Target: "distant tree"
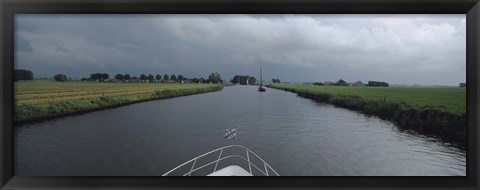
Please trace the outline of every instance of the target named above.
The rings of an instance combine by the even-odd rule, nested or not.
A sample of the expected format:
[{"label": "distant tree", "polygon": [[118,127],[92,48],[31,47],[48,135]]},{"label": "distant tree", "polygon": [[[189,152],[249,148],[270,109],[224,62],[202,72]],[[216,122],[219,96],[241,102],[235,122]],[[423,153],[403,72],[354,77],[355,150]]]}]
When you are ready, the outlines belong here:
[{"label": "distant tree", "polygon": [[368,82],[367,86],[376,87],[388,87],[389,85],[389,84],[385,82],[373,81],[368,81]]},{"label": "distant tree", "polygon": [[133,80],[137,80],[138,78],[135,76],[132,77]]},{"label": "distant tree", "polygon": [[256,84],[257,79],[255,77],[251,76],[249,76],[247,80],[248,80],[248,84],[252,85],[255,84]]},{"label": "distant tree", "polygon": [[342,79],[341,79],[335,83],[335,86],[348,86],[349,84],[345,81]]},{"label": "distant tree", "polygon": [[156,79],[155,78],[152,74],[149,74],[148,77],[147,77],[150,82],[152,82]]},{"label": "distant tree", "polygon": [[124,79],[124,75],[120,74],[117,74],[117,76],[116,74],[114,78],[117,80],[123,80]]},{"label": "distant tree", "polygon": [[199,78],[198,80],[195,76],[191,81],[193,83],[199,83]]},{"label": "distant tree", "polygon": [[29,70],[28,70],[18,69],[20,70],[15,70],[14,73],[14,81],[27,80],[32,80],[34,79],[33,72]]},{"label": "distant tree", "polygon": [[174,83],[177,79],[177,78],[173,73],[170,78],[170,80],[174,81]]},{"label": "distant tree", "polygon": [[109,78],[109,74],[105,73],[103,73],[102,76],[102,80],[104,81]]},{"label": "distant tree", "polygon": [[277,78],[278,79],[274,79],[276,78],[272,79],[272,83],[281,83],[281,81]]},{"label": "distant tree", "polygon": [[239,75],[235,75],[230,81],[231,83],[236,84],[240,84],[240,76]]},{"label": "distant tree", "polygon": [[132,77],[128,74],[125,74],[124,77],[125,80],[130,80],[131,78]]},{"label": "distant tree", "polygon": [[313,84],[318,86],[322,86],[325,85],[321,82],[315,82]]},{"label": "distant tree", "polygon": [[207,80],[207,82],[216,83],[223,83],[223,79],[222,81],[220,74],[216,72],[211,74],[210,74]]},{"label": "distant tree", "polygon": [[161,75],[157,74],[155,77],[157,80],[157,82],[160,82],[161,78]]},{"label": "distant tree", "polygon": [[65,82],[67,80],[67,76],[63,74],[57,74],[54,76],[54,80],[60,82]]},{"label": "distant tree", "polygon": [[459,87],[462,88],[466,88],[466,83],[459,83]]},{"label": "distant tree", "polygon": [[168,81],[169,79],[169,75],[165,74],[163,78],[164,78],[165,81]]},{"label": "distant tree", "polygon": [[140,75],[140,79],[143,83],[143,81],[147,80],[147,75],[143,74]]},{"label": "distant tree", "polygon": [[178,80],[180,81],[185,80],[185,77],[182,75],[178,75]]},{"label": "distant tree", "polygon": [[[231,83],[236,84],[244,84],[242,85],[246,84],[246,80],[248,79],[248,76],[244,76],[236,75],[230,80]],[[245,80],[245,83],[243,83],[243,80]]]},{"label": "distant tree", "polygon": [[81,81],[88,81],[88,78],[81,78]]},{"label": "distant tree", "polygon": [[104,81],[109,78],[109,74],[105,73],[94,73],[90,75],[90,78],[93,80],[100,81],[98,80],[103,81]]},{"label": "distant tree", "polygon": [[100,78],[101,74],[99,73],[94,73],[90,75],[90,79],[95,80],[95,81],[100,80],[101,76]]},{"label": "distant tree", "polygon": [[229,81],[232,83],[236,84],[247,85],[247,83],[251,85],[255,84],[256,82],[256,78],[251,76],[245,75],[236,75]]},{"label": "distant tree", "polygon": [[206,83],[207,82],[202,76],[199,80],[199,83]]}]

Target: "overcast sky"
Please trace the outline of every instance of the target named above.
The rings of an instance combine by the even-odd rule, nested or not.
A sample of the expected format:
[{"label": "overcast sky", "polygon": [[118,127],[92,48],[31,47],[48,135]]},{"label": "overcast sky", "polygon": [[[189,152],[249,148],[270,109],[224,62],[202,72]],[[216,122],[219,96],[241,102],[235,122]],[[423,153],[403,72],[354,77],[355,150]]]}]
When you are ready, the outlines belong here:
[{"label": "overcast sky", "polygon": [[113,76],[118,73],[127,73],[138,76],[143,73],[148,74],[182,74],[187,77],[206,77],[213,72],[218,72],[224,80],[229,80],[236,74],[259,76],[259,66],[263,67],[264,80],[278,78],[283,81],[299,82],[310,81],[337,81],[342,78],[348,82],[376,80],[394,84],[455,85],[466,80],[466,44],[465,15],[453,15],[448,15],[17,15],[15,26],[15,68],[20,69],[28,69],[34,72],[35,77],[51,77],[55,74],[63,73],[70,77],[86,77],[95,72],[106,72]]}]

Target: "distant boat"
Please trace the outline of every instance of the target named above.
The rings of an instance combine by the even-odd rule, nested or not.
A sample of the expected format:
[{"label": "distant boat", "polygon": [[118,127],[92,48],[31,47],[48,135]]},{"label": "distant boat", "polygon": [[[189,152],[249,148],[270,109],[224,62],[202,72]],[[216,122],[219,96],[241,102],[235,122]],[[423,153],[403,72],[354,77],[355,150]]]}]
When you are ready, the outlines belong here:
[{"label": "distant boat", "polygon": [[263,78],[262,77],[262,67],[260,67],[260,85],[258,89],[259,92],[264,92],[267,90],[263,87],[262,82]]}]

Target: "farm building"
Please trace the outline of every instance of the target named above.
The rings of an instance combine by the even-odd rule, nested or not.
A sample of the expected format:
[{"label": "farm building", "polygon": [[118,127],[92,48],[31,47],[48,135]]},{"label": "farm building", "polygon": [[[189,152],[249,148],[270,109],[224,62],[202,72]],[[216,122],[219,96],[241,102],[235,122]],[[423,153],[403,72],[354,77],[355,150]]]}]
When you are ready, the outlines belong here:
[{"label": "farm building", "polygon": [[335,84],[331,81],[326,81],[322,84],[324,84],[324,86],[332,86]]},{"label": "farm building", "polygon": [[363,82],[359,81],[356,82],[351,85],[352,86],[364,86]]}]

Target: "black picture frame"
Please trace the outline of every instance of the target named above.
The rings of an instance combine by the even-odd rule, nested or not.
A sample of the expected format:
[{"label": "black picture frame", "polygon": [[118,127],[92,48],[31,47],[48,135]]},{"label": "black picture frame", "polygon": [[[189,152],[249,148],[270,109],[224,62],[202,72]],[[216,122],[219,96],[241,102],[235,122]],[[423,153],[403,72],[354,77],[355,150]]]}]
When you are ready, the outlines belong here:
[{"label": "black picture frame", "polygon": [[[1,123],[0,132],[0,187],[6,189],[99,188],[129,188],[133,189],[150,188],[183,189],[189,188],[208,189],[214,187],[224,189],[238,188],[293,189],[304,189],[308,188],[323,189],[427,189],[479,189],[479,172],[478,161],[480,157],[478,142],[480,135],[478,128],[479,120],[479,86],[480,20],[480,5],[479,0],[139,0],[100,0],[96,1],[88,0],[83,1],[73,0],[0,0],[0,41],[1,74],[0,81],[0,119]],[[13,163],[13,80],[14,58],[14,15],[27,13],[44,14],[147,14],[156,13],[201,14],[205,13],[224,14],[232,13],[253,14],[263,13],[268,14],[284,13],[289,14],[315,14],[319,13],[332,14],[466,14],[467,36],[467,116],[467,177],[457,177],[255,177],[251,178],[229,177],[196,177],[190,178],[174,177],[34,177],[14,176]]]}]

